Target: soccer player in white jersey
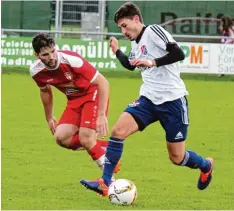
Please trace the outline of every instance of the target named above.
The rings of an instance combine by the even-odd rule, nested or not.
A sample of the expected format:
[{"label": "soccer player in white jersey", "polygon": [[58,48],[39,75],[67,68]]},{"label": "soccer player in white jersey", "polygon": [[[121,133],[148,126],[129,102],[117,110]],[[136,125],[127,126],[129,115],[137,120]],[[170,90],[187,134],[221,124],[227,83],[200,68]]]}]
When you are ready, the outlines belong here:
[{"label": "soccer player in white jersey", "polygon": [[113,37],[110,38],[110,45],[113,51],[121,63],[126,69],[133,70],[137,67],[141,72],[143,83],[140,89],[140,95],[138,99],[129,105],[121,115],[118,121],[113,128],[106,152],[106,156],[103,174],[100,179],[90,181],[86,180],[81,180],[81,184],[88,188],[106,197],[113,172],[113,171],[121,156],[125,139],[130,135],[138,131],[143,131],[149,124],[159,121],[165,132],[169,157],[173,164],[180,166],[186,166],[193,169],[200,169],[201,173],[197,185],[198,189],[203,190],[208,186],[212,178],[213,158],[204,158],[192,151],[185,150],[185,143],[189,123],[188,116],[188,103],[186,97],[187,93],[185,85],[183,81],[180,77],[178,62],[184,59],[184,54],[170,34],[157,24],[153,25],[145,26],[139,9],[135,4],[128,2],[120,7],[115,14],[115,22],[121,30],[123,34],[131,40],[132,48],[129,57],[124,54],[119,48],[117,39]]}]

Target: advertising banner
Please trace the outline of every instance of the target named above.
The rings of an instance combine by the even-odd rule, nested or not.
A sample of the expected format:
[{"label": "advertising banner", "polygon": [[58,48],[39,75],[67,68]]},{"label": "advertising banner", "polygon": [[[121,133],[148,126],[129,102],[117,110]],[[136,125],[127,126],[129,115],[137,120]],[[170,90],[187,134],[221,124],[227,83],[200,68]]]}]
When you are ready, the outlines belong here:
[{"label": "advertising banner", "polygon": [[[182,73],[197,73],[220,74],[234,74],[234,45],[232,44],[227,45],[221,44],[199,43],[194,43],[180,42],[179,44],[185,55],[185,59],[180,62],[180,69]],[[84,41],[76,39],[57,39],[56,41],[58,50],[70,50],[78,53],[89,61],[96,68],[101,71],[123,71],[124,69],[110,49],[108,41]],[[35,60],[31,43],[31,38],[21,37],[8,37],[6,38],[2,38],[1,43],[1,64],[3,67],[10,66],[30,66]],[[130,42],[122,40],[119,44],[121,50],[128,55],[130,50]]]},{"label": "advertising banner", "polygon": [[180,62],[180,68],[181,72],[190,73],[200,73],[221,74],[234,74],[234,45],[232,44],[225,45],[223,44],[219,44],[197,43],[179,43],[179,45],[184,52],[185,56],[184,60]]},{"label": "advertising banner", "polygon": [[[124,70],[124,69],[110,49],[108,40],[106,41],[84,41],[76,39],[56,39],[57,49],[62,50],[70,50],[79,53],[83,57],[87,59],[90,63],[100,71],[117,70]],[[34,62],[36,58],[33,53],[32,43],[31,45],[32,38],[22,37],[9,37],[5,38],[2,38],[1,43],[1,66],[30,66]],[[128,54],[130,50],[130,43],[127,41],[120,41],[119,44],[120,48],[123,52]]]}]

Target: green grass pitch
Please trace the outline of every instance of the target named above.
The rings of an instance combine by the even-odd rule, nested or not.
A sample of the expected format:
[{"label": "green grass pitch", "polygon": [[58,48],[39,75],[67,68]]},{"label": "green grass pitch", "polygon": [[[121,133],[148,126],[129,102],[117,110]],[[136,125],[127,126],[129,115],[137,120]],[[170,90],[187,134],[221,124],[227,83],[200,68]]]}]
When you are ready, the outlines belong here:
[{"label": "green grass pitch", "polygon": [[[9,210],[66,210],[91,209],[142,210],[157,209],[164,210],[168,209],[205,210],[234,209],[234,170],[233,166],[234,158],[234,82],[233,77],[226,76],[220,79],[215,76],[185,76],[185,83],[190,94],[188,98],[189,102],[190,124],[187,148],[195,151],[203,156],[210,156],[214,158],[215,164],[213,180],[208,189],[200,192],[196,187],[199,171],[172,165],[168,158],[163,130],[157,123],[150,126],[142,133],[135,134],[127,139],[124,148],[121,172],[115,177],[131,179],[138,187],[138,198],[133,207],[122,207],[111,205],[107,199],[100,197],[85,189],[78,183],[81,178],[92,179],[99,177],[102,173],[91,160],[85,151],[74,152],[57,146],[47,127],[39,95],[39,91],[28,74],[6,73],[2,74],[2,180],[2,209]],[[111,77],[111,74],[106,74],[111,86],[111,101],[109,113],[109,124],[111,129],[126,105],[137,98],[141,79],[137,77],[129,78]],[[55,91],[54,113],[58,119],[65,106],[65,96]]]}]

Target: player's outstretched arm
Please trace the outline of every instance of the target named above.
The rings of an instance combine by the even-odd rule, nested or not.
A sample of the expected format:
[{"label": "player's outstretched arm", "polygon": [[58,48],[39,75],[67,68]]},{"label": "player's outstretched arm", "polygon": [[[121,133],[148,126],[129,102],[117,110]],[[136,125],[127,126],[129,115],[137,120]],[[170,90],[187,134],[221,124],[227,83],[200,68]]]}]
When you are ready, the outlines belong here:
[{"label": "player's outstretched arm", "polygon": [[110,46],[112,50],[112,51],[116,56],[122,65],[124,67],[129,70],[131,70],[131,71],[135,69],[135,66],[132,66],[129,61],[128,56],[123,53],[119,48],[118,44],[118,40],[114,37],[111,37],[110,40]]},{"label": "player's outstretched arm", "polygon": [[98,86],[99,101],[98,108],[97,126],[97,130],[98,136],[103,137],[107,135],[108,133],[108,123],[106,115],[107,107],[108,107],[109,95],[109,84],[108,82],[102,74],[98,73],[98,74],[94,81],[91,83]]},{"label": "player's outstretched arm", "polygon": [[128,56],[123,53],[119,48],[116,53],[116,56],[122,65],[124,67],[129,70],[133,71],[136,67],[136,66],[131,65],[131,62],[130,64]]},{"label": "player's outstretched arm", "polygon": [[53,95],[52,91],[51,86],[47,85],[46,87],[42,88],[40,88],[40,96],[43,104],[45,115],[45,117],[48,123],[50,129],[52,133],[53,134],[54,134],[56,127],[57,122],[53,116]]}]

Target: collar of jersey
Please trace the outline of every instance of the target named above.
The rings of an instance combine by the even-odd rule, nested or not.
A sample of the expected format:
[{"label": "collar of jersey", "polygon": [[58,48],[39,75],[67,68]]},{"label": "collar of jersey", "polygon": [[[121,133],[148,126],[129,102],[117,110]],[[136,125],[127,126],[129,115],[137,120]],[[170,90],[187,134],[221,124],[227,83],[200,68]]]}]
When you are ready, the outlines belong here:
[{"label": "collar of jersey", "polygon": [[137,37],[136,40],[135,40],[137,44],[138,44],[144,32],[147,27],[147,26],[144,25],[140,33]]}]

